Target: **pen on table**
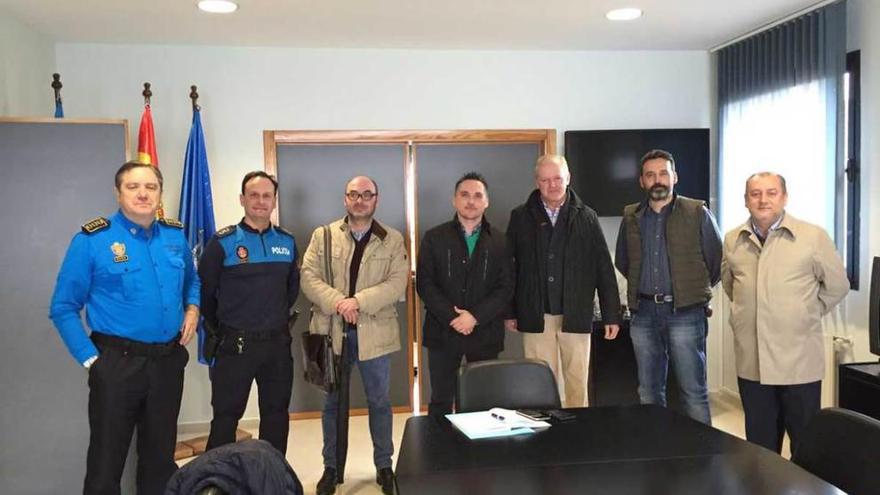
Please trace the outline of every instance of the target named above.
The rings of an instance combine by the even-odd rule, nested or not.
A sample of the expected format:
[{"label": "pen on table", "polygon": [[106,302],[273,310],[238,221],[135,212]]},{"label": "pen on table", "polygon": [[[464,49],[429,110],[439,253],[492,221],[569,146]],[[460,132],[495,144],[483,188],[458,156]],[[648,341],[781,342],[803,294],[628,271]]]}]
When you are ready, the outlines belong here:
[{"label": "pen on table", "polygon": [[498,420],[503,421],[505,420],[505,417],[501,415],[494,412],[490,412],[491,416],[492,417]]}]

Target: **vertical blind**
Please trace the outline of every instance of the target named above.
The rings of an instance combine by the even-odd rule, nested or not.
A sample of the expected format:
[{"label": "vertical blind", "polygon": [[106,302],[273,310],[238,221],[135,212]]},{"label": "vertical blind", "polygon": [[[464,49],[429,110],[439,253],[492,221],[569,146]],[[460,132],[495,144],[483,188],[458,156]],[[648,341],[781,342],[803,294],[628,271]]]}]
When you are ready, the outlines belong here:
[{"label": "vertical blind", "polygon": [[817,9],[719,50],[717,58],[720,193],[721,225],[724,230],[734,228],[749,217],[744,205],[745,180],[754,172],[771,171],[783,174],[788,182],[789,201],[787,211],[802,219],[823,226],[833,237],[835,232],[836,192],[842,185],[837,174],[842,170],[843,132],[843,79],[846,51],[846,3],[841,1]]}]

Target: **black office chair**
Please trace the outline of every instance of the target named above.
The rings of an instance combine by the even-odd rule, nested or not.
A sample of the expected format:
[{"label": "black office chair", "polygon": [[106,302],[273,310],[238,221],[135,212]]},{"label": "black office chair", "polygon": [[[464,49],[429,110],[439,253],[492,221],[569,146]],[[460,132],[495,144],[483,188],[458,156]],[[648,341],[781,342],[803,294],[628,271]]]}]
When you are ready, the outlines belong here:
[{"label": "black office chair", "polygon": [[880,492],[880,421],[850,410],[837,408],[828,408],[820,411],[810,422],[806,428],[792,457],[793,462],[851,495],[875,495]]},{"label": "black office chair", "polygon": [[457,412],[481,411],[496,407],[511,409],[560,409],[560,399],[556,382],[550,367],[544,361],[528,359],[501,359],[470,363],[460,368],[456,396]]}]

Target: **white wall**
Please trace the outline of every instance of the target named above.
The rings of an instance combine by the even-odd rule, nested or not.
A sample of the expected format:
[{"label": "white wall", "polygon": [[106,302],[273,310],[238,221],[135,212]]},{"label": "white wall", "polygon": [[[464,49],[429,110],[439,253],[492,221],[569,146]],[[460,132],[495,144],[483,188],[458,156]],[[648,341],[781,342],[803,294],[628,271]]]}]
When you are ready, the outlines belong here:
[{"label": "white wall", "polygon": [[[239,181],[246,171],[263,168],[262,131],[266,129],[421,129],[460,128],[556,128],[559,132],[561,149],[563,131],[573,129],[677,127],[708,127],[710,122],[709,55],[703,52],[508,52],[293,49],[79,44],[58,44],[57,57],[65,82],[65,110],[72,117],[129,118],[134,144],[142,107],[141,86],[145,80],[153,83],[153,113],[159,149],[160,167],[166,175],[166,209],[172,214],[177,211],[182,163],[191,117],[189,84],[199,84],[218,226],[235,222],[242,216],[236,198]],[[210,386],[204,366],[189,366],[180,423],[207,421],[210,417]],[[257,410],[252,399],[245,417],[255,417]],[[709,374],[717,389],[721,379]]]},{"label": "white wall", "polygon": [[45,35],[32,29],[4,10],[0,9],[0,116],[54,116],[54,94],[50,85],[52,81],[52,74],[55,70],[55,50],[54,41]]}]

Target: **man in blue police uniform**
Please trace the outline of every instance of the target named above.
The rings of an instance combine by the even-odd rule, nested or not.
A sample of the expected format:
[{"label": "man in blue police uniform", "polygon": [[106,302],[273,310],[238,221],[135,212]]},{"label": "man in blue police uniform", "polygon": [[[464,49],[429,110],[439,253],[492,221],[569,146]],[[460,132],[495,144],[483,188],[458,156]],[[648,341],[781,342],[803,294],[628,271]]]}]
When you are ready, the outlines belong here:
[{"label": "man in blue police uniform", "polygon": [[289,309],[296,300],[299,290],[299,272],[296,262],[297,254],[294,237],[290,232],[271,224],[270,217],[276,205],[277,181],[263,171],[247,173],[242,181],[240,199],[245,215],[240,223],[220,229],[207,245],[199,264],[199,272],[202,282],[201,306],[207,327],[214,337],[220,339],[212,371],[212,396],[213,416],[207,449],[234,442],[237,425],[245,410],[252,383],[256,380],[259,393],[260,424],[258,437],[269,442],[282,453],[286,452],[289,427],[288,408],[292,391],[293,371],[287,322]]},{"label": "man in blue police uniform", "polygon": [[[139,494],[162,494],[168,480],[177,468],[173,458],[176,439],[176,425],[183,389],[183,370],[189,358],[185,346],[194,334],[199,315],[198,305],[200,284],[180,222],[173,220],[154,220],[161,198],[163,179],[158,169],[144,163],[128,162],[117,171],[115,181],[119,211],[109,219],[100,217],[85,224],[71,242],[59,273],[50,308],[50,316],[72,356],[88,370],[90,440],[84,489],[87,494],[118,494],[125,461],[134,428],[138,431],[137,489]],[[83,308],[92,334],[87,334],[81,319]]]}]

